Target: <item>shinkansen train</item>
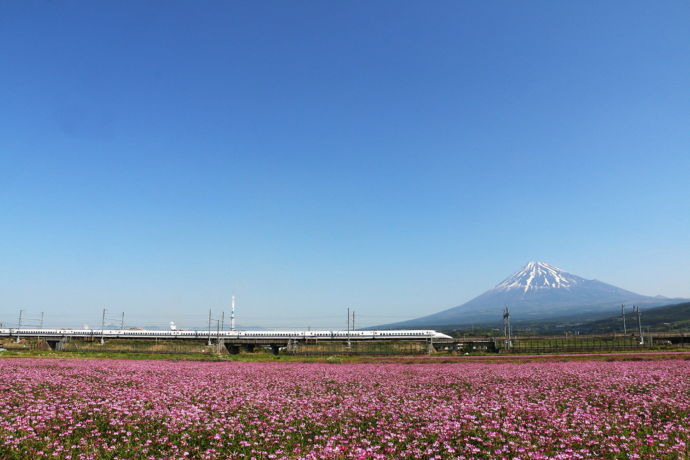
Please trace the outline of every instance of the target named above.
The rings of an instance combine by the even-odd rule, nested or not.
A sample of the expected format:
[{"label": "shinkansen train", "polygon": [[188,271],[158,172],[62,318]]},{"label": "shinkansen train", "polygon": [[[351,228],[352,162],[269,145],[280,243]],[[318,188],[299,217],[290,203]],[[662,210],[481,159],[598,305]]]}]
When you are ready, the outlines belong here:
[{"label": "shinkansen train", "polygon": [[233,339],[280,340],[304,340],[308,339],[325,340],[387,340],[452,339],[448,335],[432,330],[357,330],[353,331],[337,330],[291,331],[252,331],[182,330],[105,329],[57,329],[5,328],[0,330],[0,337],[75,337],[132,338],[204,339],[211,338]]}]

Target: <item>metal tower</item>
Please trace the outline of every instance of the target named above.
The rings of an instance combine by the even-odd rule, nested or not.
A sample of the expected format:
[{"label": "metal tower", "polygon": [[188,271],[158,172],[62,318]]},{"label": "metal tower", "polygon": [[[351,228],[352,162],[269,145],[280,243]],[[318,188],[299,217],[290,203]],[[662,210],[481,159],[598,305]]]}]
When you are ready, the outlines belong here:
[{"label": "metal tower", "polygon": [[510,315],[509,308],[506,306],[503,313],[504,332],[506,348],[510,348],[512,345],[512,341],[511,337],[512,333],[510,321]]}]

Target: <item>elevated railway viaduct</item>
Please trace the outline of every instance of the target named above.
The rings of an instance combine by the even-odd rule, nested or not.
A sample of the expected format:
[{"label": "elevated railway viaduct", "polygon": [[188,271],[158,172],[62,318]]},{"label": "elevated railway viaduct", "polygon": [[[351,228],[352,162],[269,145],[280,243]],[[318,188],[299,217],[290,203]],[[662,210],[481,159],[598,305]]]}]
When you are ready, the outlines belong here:
[{"label": "elevated railway viaduct", "polygon": [[27,329],[0,329],[0,338],[42,338],[52,350],[62,350],[69,341],[116,341],[135,340],[139,342],[164,340],[168,341],[213,344],[220,348],[224,347],[232,355],[241,351],[252,352],[259,348],[266,348],[276,355],[282,350],[291,351],[317,349],[319,344],[328,343],[334,344],[399,342],[424,344],[428,353],[441,351],[467,353],[479,352],[490,353],[509,352],[514,353],[637,350],[650,347],[663,348],[690,347],[690,333],[650,333],[641,338],[635,335],[607,334],[568,336],[520,336],[507,340],[502,337],[473,337],[453,338],[435,331],[287,331],[197,331],[93,330]]},{"label": "elevated railway viaduct", "polygon": [[205,342],[209,345],[214,344],[220,347],[225,347],[230,354],[236,354],[243,350],[251,352],[260,347],[270,349],[272,353],[277,354],[283,349],[291,350],[300,345],[313,345],[326,342],[342,342],[346,343],[369,342],[391,342],[395,341],[422,342],[428,345],[429,351],[440,350],[444,345],[453,342],[451,337],[432,330],[376,331],[198,331],[107,330],[25,329],[0,329],[0,337],[12,338],[18,341],[22,338],[41,338],[54,350],[62,350],[70,340],[93,341],[121,341],[125,340],[148,341],[161,340],[170,341]]}]

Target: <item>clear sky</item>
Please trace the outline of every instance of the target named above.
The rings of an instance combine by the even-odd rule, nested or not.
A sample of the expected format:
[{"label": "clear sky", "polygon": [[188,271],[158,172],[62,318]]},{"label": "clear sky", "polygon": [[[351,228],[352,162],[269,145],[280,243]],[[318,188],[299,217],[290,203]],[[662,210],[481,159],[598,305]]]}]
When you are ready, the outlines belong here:
[{"label": "clear sky", "polygon": [[125,310],[128,324],[203,324],[209,308],[227,311],[231,295],[237,296],[239,325],[282,327],[345,327],[345,308],[354,308],[360,326],[413,318],[458,305],[494,286],[530,260],[543,260],[581,276],[605,281],[643,294],[690,297],[690,3],[686,1],[526,1],[356,1],[61,2],[21,0],[0,2],[0,320],[14,325],[20,307],[34,320],[44,310],[47,324],[98,324],[103,307],[113,319]]}]

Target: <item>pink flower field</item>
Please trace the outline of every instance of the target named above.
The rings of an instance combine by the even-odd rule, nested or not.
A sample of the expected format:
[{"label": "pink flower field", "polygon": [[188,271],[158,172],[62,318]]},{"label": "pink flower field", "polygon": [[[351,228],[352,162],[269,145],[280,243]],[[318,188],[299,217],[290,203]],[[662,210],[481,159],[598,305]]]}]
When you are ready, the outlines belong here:
[{"label": "pink flower field", "polygon": [[373,364],[221,363],[44,359],[0,359],[0,458],[230,458],[672,458],[687,457],[690,428],[690,361],[579,362],[508,364]]}]

